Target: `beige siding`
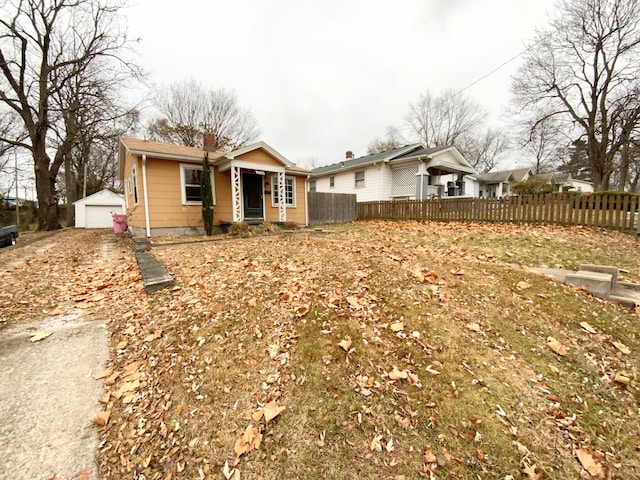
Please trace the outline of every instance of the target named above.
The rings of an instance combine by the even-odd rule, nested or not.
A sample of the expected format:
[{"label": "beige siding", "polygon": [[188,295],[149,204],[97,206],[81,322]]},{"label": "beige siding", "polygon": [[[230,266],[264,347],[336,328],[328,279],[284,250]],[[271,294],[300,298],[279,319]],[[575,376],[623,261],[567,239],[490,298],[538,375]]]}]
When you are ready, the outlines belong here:
[{"label": "beige siding", "polygon": [[[166,228],[197,227],[203,225],[200,205],[183,205],[180,176],[180,165],[187,162],[148,157],[146,161],[146,168],[150,229]],[[142,159],[138,156],[127,155],[125,163],[124,176],[125,184],[131,177],[132,166],[136,165],[138,196],[138,204],[134,205],[133,192],[127,189],[127,212],[129,225],[140,228],[146,228],[144,206],[144,196],[142,172]],[[214,223],[231,222],[233,218],[231,183],[231,171],[220,172],[216,167],[212,167],[215,187]],[[305,225],[306,218],[305,211],[306,205],[305,176],[296,177],[296,208],[287,208],[287,220]],[[262,164],[266,166],[283,166],[279,161],[263,150],[256,150],[238,157],[244,161]],[[271,206],[271,193],[265,196],[265,220],[270,221],[279,221],[278,208]],[[268,173],[264,179],[272,179]],[[265,190],[271,190],[269,185]]]}]

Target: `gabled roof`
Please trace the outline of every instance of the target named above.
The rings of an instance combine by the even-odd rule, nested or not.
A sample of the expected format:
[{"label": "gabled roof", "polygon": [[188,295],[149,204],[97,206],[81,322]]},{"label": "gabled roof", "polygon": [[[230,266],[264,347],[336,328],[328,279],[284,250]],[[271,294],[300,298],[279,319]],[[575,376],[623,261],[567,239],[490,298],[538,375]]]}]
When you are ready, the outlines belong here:
[{"label": "gabled roof", "polygon": [[98,202],[95,204],[104,204],[99,201],[102,200],[108,202],[116,202],[116,204],[124,203],[124,195],[122,194],[116,193],[108,189],[103,189],[93,194],[73,202],[74,205],[79,204],[86,204],[84,203],[92,204],[92,202]]},{"label": "gabled roof", "polygon": [[515,182],[522,181],[527,175],[527,173],[531,173],[531,168],[520,168],[522,169],[517,169],[483,173],[472,176],[478,181],[482,183],[488,183]]},{"label": "gabled roof", "polygon": [[[413,160],[427,160],[425,166],[427,169],[432,168],[461,173],[474,174],[475,170],[468,162],[456,147],[452,145],[441,146],[428,148],[422,147],[413,151],[404,154],[392,160],[394,162]],[[455,161],[451,162],[447,156],[442,154],[449,153]]]},{"label": "gabled roof", "polygon": [[263,141],[260,141],[253,144],[242,147],[234,151],[224,154],[224,157],[228,159],[234,159],[239,156],[250,152],[258,149],[262,149],[266,151],[281,162],[288,167],[292,167],[295,165],[287,159],[285,157]]},{"label": "gabled roof", "polygon": [[[123,175],[124,161],[126,153],[137,155],[145,155],[156,158],[189,162],[201,162],[205,152],[202,148],[194,147],[188,147],[174,144],[137,139],[125,137],[120,137],[120,144],[119,152],[120,162],[119,160],[120,179]],[[288,160],[265,142],[261,141],[227,153],[221,151],[211,152],[209,154],[210,159],[214,160],[218,163],[225,160],[233,160],[237,157],[258,149],[263,149],[283,164],[287,172],[296,173],[308,173],[308,170],[297,166]]]},{"label": "gabled roof", "polygon": [[369,165],[380,162],[387,162],[402,155],[416,150],[422,147],[422,145],[418,143],[414,144],[406,145],[385,151],[356,158],[350,159],[346,159],[340,162],[325,166],[315,168],[311,171],[313,175],[322,175]]}]

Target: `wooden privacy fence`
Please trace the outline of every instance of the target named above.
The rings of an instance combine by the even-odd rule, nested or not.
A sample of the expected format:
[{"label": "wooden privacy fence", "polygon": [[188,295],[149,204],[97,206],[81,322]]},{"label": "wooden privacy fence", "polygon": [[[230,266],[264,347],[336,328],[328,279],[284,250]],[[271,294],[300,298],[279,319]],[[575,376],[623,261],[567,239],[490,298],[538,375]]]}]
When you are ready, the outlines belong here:
[{"label": "wooden privacy fence", "polygon": [[356,220],[358,218],[356,196],[355,194],[345,194],[318,192],[308,192],[308,204],[309,224],[314,225],[336,223],[344,223]]},{"label": "wooden privacy fence", "polygon": [[525,195],[497,198],[451,198],[408,201],[387,201],[358,203],[358,219],[375,219],[441,221],[495,222],[565,225],[579,225],[605,228],[640,234],[638,210],[640,197],[636,195],[587,194],[554,194]]}]

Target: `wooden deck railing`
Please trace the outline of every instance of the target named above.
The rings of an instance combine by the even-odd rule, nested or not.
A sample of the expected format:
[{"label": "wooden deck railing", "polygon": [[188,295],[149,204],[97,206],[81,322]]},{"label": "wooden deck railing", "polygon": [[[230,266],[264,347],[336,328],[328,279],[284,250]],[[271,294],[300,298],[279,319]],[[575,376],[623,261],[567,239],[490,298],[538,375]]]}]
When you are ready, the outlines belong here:
[{"label": "wooden deck railing", "polygon": [[638,195],[584,194],[555,194],[526,195],[497,198],[451,198],[409,201],[358,202],[358,219],[379,219],[402,220],[488,222],[569,225],[579,225],[619,230],[624,232],[640,234],[640,225],[638,212],[640,201]]}]

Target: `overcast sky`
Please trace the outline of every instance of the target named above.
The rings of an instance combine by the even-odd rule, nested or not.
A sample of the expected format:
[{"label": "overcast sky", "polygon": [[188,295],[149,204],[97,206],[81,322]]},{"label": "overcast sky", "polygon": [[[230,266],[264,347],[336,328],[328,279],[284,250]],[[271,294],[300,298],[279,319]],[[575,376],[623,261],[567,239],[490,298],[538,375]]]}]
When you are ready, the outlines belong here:
[{"label": "overcast sky", "polygon": [[[303,165],[324,165],[342,160],[346,150],[353,150],[357,156],[366,154],[367,145],[385,134],[387,126],[403,127],[410,102],[415,101],[428,89],[437,94],[447,88],[464,89],[521,52],[537,27],[544,25],[555,2],[551,0],[331,0],[251,0],[201,1],[133,0],[134,6],[127,11],[130,35],[142,37],[138,49],[138,62],[150,75],[150,82],[164,84],[192,77],[212,87],[236,90],[241,105],[252,110],[261,127],[261,138],[293,162]],[[490,110],[494,121],[498,121],[509,98],[510,78],[521,62],[517,59],[465,90],[465,94]]]}]

